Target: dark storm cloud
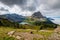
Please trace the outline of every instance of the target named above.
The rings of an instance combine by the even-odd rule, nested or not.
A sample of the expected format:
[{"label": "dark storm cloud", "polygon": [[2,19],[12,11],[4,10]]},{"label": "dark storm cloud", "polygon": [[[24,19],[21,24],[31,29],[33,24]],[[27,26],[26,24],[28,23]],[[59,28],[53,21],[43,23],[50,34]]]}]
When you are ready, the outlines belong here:
[{"label": "dark storm cloud", "polygon": [[[9,6],[10,7],[14,6],[12,5],[17,5],[21,7],[22,10],[35,11],[37,7],[38,8],[40,5],[41,4],[48,5],[48,7],[50,7],[52,9],[60,9],[60,0],[34,0],[30,1],[32,0],[0,0],[0,2],[1,2]],[[34,2],[32,4],[32,1]],[[26,6],[29,5],[31,6]]]},{"label": "dark storm cloud", "polygon": [[[24,10],[34,11],[36,8],[35,6],[28,4],[30,3],[26,3],[30,1],[26,0],[0,0],[1,2],[9,6],[10,7],[14,6],[12,5],[17,5],[21,7],[23,11]],[[30,5],[29,7],[26,5]],[[31,1],[30,2],[31,4]]]},{"label": "dark storm cloud", "polygon": [[8,10],[2,7],[1,6],[0,11],[8,11]]},{"label": "dark storm cloud", "polygon": [[[38,6],[40,6],[40,4],[46,2],[43,0],[44,1],[40,0],[0,0],[1,2],[9,6],[10,7],[14,6],[12,5],[17,5],[21,7],[22,10],[35,11]],[[33,1],[33,2],[32,3],[32,1]],[[28,5],[30,6],[27,6]]]},{"label": "dark storm cloud", "polygon": [[2,2],[8,5],[12,5],[17,4],[18,5],[22,5],[26,4],[27,0],[0,0]]}]

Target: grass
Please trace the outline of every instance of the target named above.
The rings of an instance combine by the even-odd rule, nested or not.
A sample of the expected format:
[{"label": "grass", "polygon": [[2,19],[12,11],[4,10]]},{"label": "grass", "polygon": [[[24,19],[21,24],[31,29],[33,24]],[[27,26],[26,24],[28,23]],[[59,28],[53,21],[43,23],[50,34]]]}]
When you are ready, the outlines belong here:
[{"label": "grass", "polygon": [[[48,32],[38,30],[37,32],[37,30],[27,29],[16,29],[8,27],[0,27],[0,40],[17,40],[13,38],[8,36],[7,33],[7,32],[11,31],[15,30],[13,31],[25,32],[30,32],[31,31],[35,34],[39,34],[47,37],[54,32],[53,31],[53,30],[46,31]],[[34,40],[35,40],[35,39],[34,38]]]},{"label": "grass", "polygon": [[3,37],[0,37],[0,40],[17,40],[15,38],[7,36]]}]

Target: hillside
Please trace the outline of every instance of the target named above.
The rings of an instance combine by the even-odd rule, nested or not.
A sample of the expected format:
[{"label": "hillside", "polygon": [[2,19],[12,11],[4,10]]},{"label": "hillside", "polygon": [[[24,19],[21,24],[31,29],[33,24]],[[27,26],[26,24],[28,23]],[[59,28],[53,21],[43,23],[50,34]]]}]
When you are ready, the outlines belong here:
[{"label": "hillside", "polygon": [[5,15],[0,15],[0,18],[7,19],[10,21],[15,22],[21,22],[26,18],[21,15],[15,14],[3,14]]},{"label": "hillside", "polygon": [[17,28],[18,27],[19,29],[19,23],[23,21],[24,19],[25,21],[25,17],[22,16],[17,14],[3,14],[5,15],[0,15],[0,26],[3,26],[12,27],[12,26]]},{"label": "hillside", "polygon": [[[38,29],[38,30],[42,29],[55,28],[58,26],[50,20],[51,19],[44,17],[40,12],[36,12],[30,17],[25,17],[20,15],[14,14],[8,14],[0,15],[0,25],[2,26],[6,26],[11,27],[12,26],[16,28],[25,29]],[[22,25],[22,23],[23,23],[23,24]]]},{"label": "hillside", "polygon": [[26,18],[28,19],[24,20],[26,22],[32,25],[39,26],[42,28],[40,29],[45,28],[56,28],[57,26],[58,25],[54,23],[50,20],[54,20],[52,18],[48,18],[42,15],[41,12],[38,11],[38,12],[33,13],[32,16]]}]

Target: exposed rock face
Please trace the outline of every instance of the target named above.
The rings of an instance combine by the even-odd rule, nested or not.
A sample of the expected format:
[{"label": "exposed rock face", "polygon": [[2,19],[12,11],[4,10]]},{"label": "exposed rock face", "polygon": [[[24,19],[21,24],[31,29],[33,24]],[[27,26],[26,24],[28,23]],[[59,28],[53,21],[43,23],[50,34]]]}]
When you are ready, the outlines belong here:
[{"label": "exposed rock face", "polygon": [[44,22],[47,24],[54,24],[50,19],[52,18],[48,18],[42,15],[40,11],[37,11],[39,12],[35,12],[32,16],[32,19],[39,21],[43,21]]},{"label": "exposed rock face", "polygon": [[32,16],[32,17],[36,18],[40,18],[38,19],[43,18],[45,17],[40,13],[42,12],[37,11],[39,12],[35,12]]},{"label": "exposed rock face", "polygon": [[31,18],[35,20],[41,21],[45,21],[46,19],[41,13],[40,11],[36,12],[32,15],[32,17]]}]

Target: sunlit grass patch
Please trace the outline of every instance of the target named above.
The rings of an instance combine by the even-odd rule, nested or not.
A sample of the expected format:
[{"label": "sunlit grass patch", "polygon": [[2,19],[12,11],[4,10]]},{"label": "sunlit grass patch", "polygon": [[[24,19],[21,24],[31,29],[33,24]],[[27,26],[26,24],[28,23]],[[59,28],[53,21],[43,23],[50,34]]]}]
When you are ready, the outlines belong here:
[{"label": "sunlit grass patch", "polygon": [[[7,33],[11,31],[24,32],[33,32],[33,34],[37,34],[47,37],[53,33],[53,30],[43,31],[39,30],[27,29],[16,29],[8,27],[0,27],[0,40],[16,40],[13,38],[8,36]],[[37,40],[41,40],[43,39],[39,39]],[[36,38],[33,39],[36,40]]]}]

